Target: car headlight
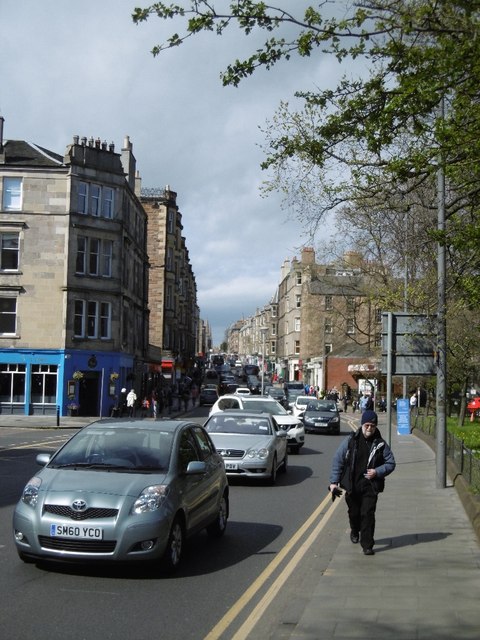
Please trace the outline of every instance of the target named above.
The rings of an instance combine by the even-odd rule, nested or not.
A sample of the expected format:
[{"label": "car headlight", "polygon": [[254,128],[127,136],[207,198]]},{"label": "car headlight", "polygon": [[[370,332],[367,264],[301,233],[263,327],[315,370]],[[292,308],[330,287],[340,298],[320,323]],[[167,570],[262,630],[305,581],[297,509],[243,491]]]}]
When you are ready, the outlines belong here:
[{"label": "car headlight", "polygon": [[264,448],[260,448],[262,449],[249,449],[245,455],[249,458],[253,458],[266,459],[268,456],[268,449]]},{"label": "car headlight", "polygon": [[28,482],[23,491],[21,499],[24,503],[34,508],[38,501],[38,497],[39,491],[42,481],[39,477],[33,476]]},{"label": "car headlight", "polygon": [[152,512],[159,509],[168,494],[169,489],[167,485],[152,485],[154,486],[149,486],[144,489],[134,503],[132,509],[132,514],[138,514]]},{"label": "car headlight", "polygon": [[339,418],[338,416],[333,418],[329,421],[332,423],[337,423],[339,422]]},{"label": "car headlight", "polygon": [[313,424],[314,422],[313,418],[308,416],[304,416],[304,422],[307,424]]}]

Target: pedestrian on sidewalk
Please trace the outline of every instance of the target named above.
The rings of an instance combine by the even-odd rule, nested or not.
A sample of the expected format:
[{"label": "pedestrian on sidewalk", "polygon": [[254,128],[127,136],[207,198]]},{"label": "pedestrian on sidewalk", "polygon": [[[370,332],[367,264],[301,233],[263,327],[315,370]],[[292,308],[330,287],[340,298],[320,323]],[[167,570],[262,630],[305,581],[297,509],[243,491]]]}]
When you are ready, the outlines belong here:
[{"label": "pedestrian on sidewalk", "polygon": [[332,493],[333,498],[340,493],[339,486],[345,490],[351,532],[349,537],[354,544],[360,541],[364,555],[374,555],[375,512],[379,493],[383,492],[385,483],[385,477],[394,471],[396,463],[391,449],[378,430],[378,416],[374,410],[365,410],[362,414],[360,428],[342,441],[333,458],[329,489]]}]

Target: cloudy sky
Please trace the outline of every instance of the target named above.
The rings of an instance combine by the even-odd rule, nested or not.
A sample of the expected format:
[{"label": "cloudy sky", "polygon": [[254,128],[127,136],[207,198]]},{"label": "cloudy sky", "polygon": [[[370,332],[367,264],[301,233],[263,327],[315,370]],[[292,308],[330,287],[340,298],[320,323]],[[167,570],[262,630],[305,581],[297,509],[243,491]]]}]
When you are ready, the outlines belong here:
[{"label": "cloudy sky", "polygon": [[[5,119],[4,138],[28,140],[62,154],[74,135],[99,137],[121,149],[125,135],[129,135],[144,187],[163,187],[168,184],[177,194],[177,202],[183,217],[184,233],[196,279],[201,317],[211,324],[215,344],[222,342],[227,327],[236,320],[251,315],[270,300],[279,281],[282,260],[298,255],[303,244],[312,244],[291,212],[281,208],[281,196],[261,197],[258,186],[268,177],[261,169],[263,136],[259,129],[273,115],[281,100],[293,101],[293,92],[331,85],[339,73],[334,61],[319,56],[280,64],[271,71],[260,71],[236,88],[223,88],[218,76],[230,62],[255,48],[255,36],[247,38],[236,32],[222,37],[205,33],[154,59],[150,49],[170,36],[175,26],[153,17],[138,27],[130,19],[134,7],[146,5],[139,0],[40,0],[0,0],[2,38],[0,111]],[[295,0],[295,6],[310,4],[301,0]],[[261,45],[266,34],[256,39]]]}]

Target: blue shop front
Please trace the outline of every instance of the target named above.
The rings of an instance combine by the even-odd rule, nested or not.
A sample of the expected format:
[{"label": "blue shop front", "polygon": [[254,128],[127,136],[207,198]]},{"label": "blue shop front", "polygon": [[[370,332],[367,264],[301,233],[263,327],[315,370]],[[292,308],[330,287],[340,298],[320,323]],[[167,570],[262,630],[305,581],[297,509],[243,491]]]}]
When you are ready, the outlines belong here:
[{"label": "blue shop front", "polygon": [[5,414],[40,415],[77,415],[97,417],[109,416],[116,405],[122,387],[131,386],[134,368],[133,357],[113,352],[103,352],[91,353],[79,350],[44,350],[2,349],[0,353],[0,413]]}]

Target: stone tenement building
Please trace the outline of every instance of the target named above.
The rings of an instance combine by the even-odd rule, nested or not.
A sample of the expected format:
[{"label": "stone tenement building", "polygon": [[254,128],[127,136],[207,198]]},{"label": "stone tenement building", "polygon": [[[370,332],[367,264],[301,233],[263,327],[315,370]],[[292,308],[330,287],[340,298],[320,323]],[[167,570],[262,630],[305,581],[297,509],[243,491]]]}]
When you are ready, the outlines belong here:
[{"label": "stone tenement building", "polygon": [[253,316],[234,325],[237,332],[244,337],[239,344],[247,350],[239,353],[254,354],[261,353],[263,337],[259,329],[266,326],[266,357],[270,371],[287,380],[300,380],[324,390],[335,388],[341,393],[350,393],[359,390],[370,392],[370,384],[378,386],[379,353],[381,330],[381,311],[372,306],[368,296],[370,284],[361,257],[354,252],[346,253],[343,259],[331,264],[317,264],[314,249],[305,247],[299,259],[285,260],[281,268],[280,282],[272,300]]},{"label": "stone tenement building", "polygon": [[[121,153],[116,153],[113,144],[75,136],[63,156],[24,140],[5,140],[3,134],[4,119],[0,117],[0,412],[5,413],[51,414],[75,411],[84,416],[109,416],[122,387],[135,388],[139,397],[153,388],[156,373],[160,374],[165,351],[184,366],[193,361],[198,350],[199,322],[195,282],[181,228],[181,217],[176,208],[174,192],[166,191],[166,218],[163,237],[160,218],[153,236],[146,223],[155,223],[155,214],[149,219],[140,199],[140,182],[130,140],[126,136]],[[163,264],[160,284],[155,280]],[[152,289],[152,303],[149,307],[149,285]],[[150,236],[156,241],[147,246]]]},{"label": "stone tenement building", "polygon": [[207,346],[198,341],[203,335],[197,303],[196,283],[189,257],[185,239],[182,234],[182,217],[176,202],[177,194],[167,186],[164,190],[154,189],[142,189],[141,200],[148,217],[147,251],[150,259],[149,282],[150,336],[150,352],[161,356],[159,364],[151,363],[150,369],[154,382],[162,378],[169,384],[175,372],[185,373],[195,371],[196,357]]}]

